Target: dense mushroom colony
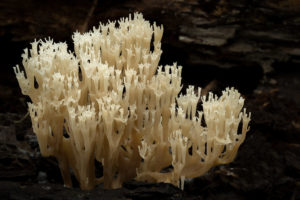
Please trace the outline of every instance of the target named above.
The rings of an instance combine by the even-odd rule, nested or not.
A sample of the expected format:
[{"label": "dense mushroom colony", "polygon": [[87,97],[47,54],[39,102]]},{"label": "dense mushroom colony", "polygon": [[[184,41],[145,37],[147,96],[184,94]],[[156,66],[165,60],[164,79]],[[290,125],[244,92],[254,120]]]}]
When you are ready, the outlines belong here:
[{"label": "dense mushroom colony", "polygon": [[[163,33],[163,27],[145,21],[142,14],[136,14],[127,18],[123,18],[116,22],[103,24],[89,32],[82,34],[76,31],[73,36],[74,44],[74,53],[68,50],[66,43],[55,43],[51,40],[41,40],[33,42],[31,49],[25,49],[23,56],[23,64],[25,71],[20,70],[19,65],[14,68],[22,93],[29,96],[32,102],[28,104],[34,132],[37,137],[42,155],[56,157],[66,186],[72,186],[71,171],[80,183],[81,189],[90,189],[103,181],[106,188],[118,188],[125,181],[135,178],[142,181],[171,183],[183,189],[185,178],[191,178],[203,175],[213,166],[231,162],[234,158],[240,145],[244,141],[250,120],[250,116],[242,108],[245,101],[236,90],[227,88],[220,98],[209,93],[208,97],[202,97],[203,111],[197,111],[197,107],[200,97],[200,88],[196,89],[192,86],[188,87],[185,95],[179,94],[182,88],[181,83],[181,75],[182,67],[175,65],[158,66],[161,54],[161,40]],[[97,178],[95,174],[95,159],[103,165],[103,177]]]}]

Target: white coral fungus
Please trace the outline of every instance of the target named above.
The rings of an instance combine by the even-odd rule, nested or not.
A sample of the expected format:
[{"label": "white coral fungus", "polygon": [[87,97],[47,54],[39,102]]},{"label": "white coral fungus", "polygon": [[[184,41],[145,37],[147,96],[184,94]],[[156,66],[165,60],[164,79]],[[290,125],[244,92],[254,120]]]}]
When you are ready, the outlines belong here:
[{"label": "white coral fungus", "polygon": [[[181,90],[181,75],[182,67],[176,65],[158,66],[159,60],[162,53],[161,46],[161,40],[163,33],[163,27],[145,21],[142,15],[136,13],[133,17],[123,18],[116,22],[110,22],[83,34],[75,32],[73,36],[75,53],[69,52],[66,43],[55,43],[51,40],[41,40],[33,42],[30,50],[26,49],[22,56],[25,72],[20,70],[18,65],[14,68],[22,93],[29,96],[33,102],[28,104],[34,132],[37,136],[42,156],[53,156],[57,158],[64,181],[67,186],[72,186],[70,168],[78,180],[82,189],[91,189],[97,184],[103,181],[106,188],[118,188],[125,181],[135,178],[142,181],[171,183],[179,187],[183,188],[185,178],[191,178],[203,175],[213,166],[231,162],[234,158],[240,145],[244,141],[250,117],[245,111],[241,112],[244,102],[237,90],[227,88],[219,98],[210,93],[207,97],[202,97],[203,111],[197,111],[197,106],[200,96],[200,88],[195,92],[194,86],[189,86],[185,95],[179,94]],[[95,178],[95,159],[103,165],[103,177]],[[239,133],[238,128],[240,123],[243,125]]]}]

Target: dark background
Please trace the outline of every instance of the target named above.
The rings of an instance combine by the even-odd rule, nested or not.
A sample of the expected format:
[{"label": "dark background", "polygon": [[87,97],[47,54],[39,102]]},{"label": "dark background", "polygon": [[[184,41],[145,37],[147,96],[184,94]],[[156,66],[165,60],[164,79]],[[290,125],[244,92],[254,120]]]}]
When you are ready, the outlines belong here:
[{"label": "dark background", "polygon": [[[113,1],[103,0],[72,1],[46,0],[0,0],[0,70],[0,198],[9,199],[159,199],[300,199],[300,75],[300,0],[155,0],[117,0]],[[146,184],[133,181],[124,184],[123,188],[116,190],[104,190],[101,185],[89,192],[81,191],[76,185],[74,189],[64,189],[55,158],[42,158],[39,153],[37,142],[31,128],[30,118],[26,115],[28,98],[22,95],[12,69],[16,64],[21,65],[21,55],[24,48],[28,48],[34,39],[53,38],[55,42],[66,41],[72,51],[71,34],[76,30],[84,32],[101,23],[105,23],[109,20],[116,20],[137,11],[142,12],[146,19],[164,25],[164,33],[162,41],[163,52],[160,64],[171,64],[175,62],[183,66],[183,85],[192,84],[203,88],[203,94],[212,91],[218,94],[227,86],[232,86],[238,89],[246,99],[246,107],[252,114],[251,129],[234,162],[228,165],[213,168],[205,176],[187,181],[183,192],[167,184]]]}]

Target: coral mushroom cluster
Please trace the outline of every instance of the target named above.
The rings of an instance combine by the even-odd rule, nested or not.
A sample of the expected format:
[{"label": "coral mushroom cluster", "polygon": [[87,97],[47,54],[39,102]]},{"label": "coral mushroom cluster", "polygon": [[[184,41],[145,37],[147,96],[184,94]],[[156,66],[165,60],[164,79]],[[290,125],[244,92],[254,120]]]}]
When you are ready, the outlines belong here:
[{"label": "coral mushroom cluster", "polygon": [[[71,171],[80,183],[81,189],[90,189],[104,181],[105,188],[116,188],[121,187],[122,183],[133,178],[144,181],[170,183],[179,187],[183,188],[185,178],[192,178],[202,175],[215,165],[228,163],[233,160],[241,143],[244,141],[250,119],[245,110],[241,112],[245,100],[233,88],[225,90],[220,98],[210,94],[206,97],[202,97],[203,111],[196,111],[200,96],[200,87],[196,91],[193,86],[189,86],[185,95],[179,94],[182,88],[181,83],[181,74],[182,68],[175,65],[162,67],[158,65],[161,54],[161,40],[163,32],[163,26],[152,25],[139,14],[135,13],[133,17],[123,18],[116,22],[103,24],[89,32],[83,34],[75,32],[73,36],[75,53],[69,51],[66,43],[55,43],[51,40],[33,42],[30,50],[26,49],[23,55],[23,64],[25,71],[20,70],[19,65],[14,68],[22,93],[29,96],[32,102],[28,104],[33,127],[43,156],[53,156],[57,158],[64,181],[66,186],[72,186]],[[103,177],[97,178],[95,174],[95,159],[103,165]]]}]

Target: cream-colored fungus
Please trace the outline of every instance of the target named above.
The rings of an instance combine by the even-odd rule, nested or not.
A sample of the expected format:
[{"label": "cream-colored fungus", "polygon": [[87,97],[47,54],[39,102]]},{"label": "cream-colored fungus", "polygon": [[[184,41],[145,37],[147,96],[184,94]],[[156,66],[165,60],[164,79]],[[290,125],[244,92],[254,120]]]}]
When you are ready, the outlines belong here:
[{"label": "cream-colored fungus", "polygon": [[[245,100],[240,95],[237,90],[227,88],[219,98],[210,93],[207,97],[202,97],[203,111],[196,111],[200,96],[200,88],[196,89],[192,86],[188,87],[185,95],[179,94],[181,90],[181,75],[182,67],[176,65],[158,66],[159,60],[162,53],[161,46],[161,40],[163,33],[163,27],[151,24],[143,18],[142,14],[135,13],[133,17],[123,18],[116,22],[110,22],[83,34],[75,32],[73,36],[75,53],[69,51],[66,43],[55,43],[51,40],[41,40],[33,42],[30,50],[26,49],[22,56],[25,72],[20,70],[18,65],[14,69],[20,86],[24,95],[28,95],[32,101],[28,105],[34,131],[37,137],[42,155],[56,157],[66,186],[72,186],[71,175],[71,169],[79,182],[82,189],[90,189],[104,181],[105,188],[118,188],[125,181],[135,178],[142,181],[171,183],[183,189],[185,178],[191,178],[201,176],[214,166],[231,162],[236,155],[239,147],[245,138],[250,117],[245,111],[241,111]],[[103,165],[103,177],[95,178],[95,159]],[[240,123],[242,127],[238,133]]]}]

